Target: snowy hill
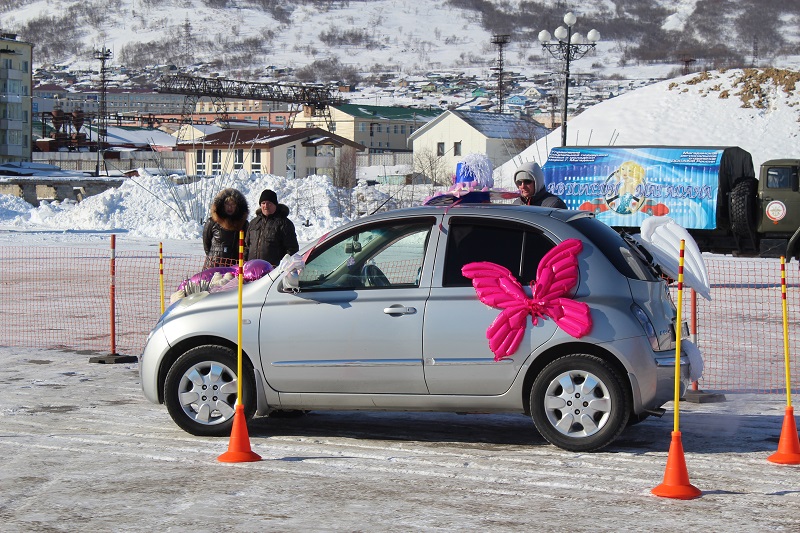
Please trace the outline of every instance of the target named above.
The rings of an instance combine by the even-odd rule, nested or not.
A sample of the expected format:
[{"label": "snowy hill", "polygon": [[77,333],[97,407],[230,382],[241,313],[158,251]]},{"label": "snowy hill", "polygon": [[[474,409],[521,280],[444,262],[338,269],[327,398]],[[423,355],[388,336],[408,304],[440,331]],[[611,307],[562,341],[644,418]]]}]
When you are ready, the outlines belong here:
[{"label": "snowy hill", "polygon": [[535,39],[541,29],[554,30],[568,9],[579,15],[575,30],[582,33],[596,27],[603,37],[596,52],[573,67],[599,76],[632,78],[632,71],[643,77],[664,78],[682,68],[681,55],[697,58],[696,68],[712,68],[721,65],[765,65],[791,68],[800,66],[800,5],[796,2],[753,0],[725,3],[708,0],[660,0],[653,2],[595,0],[555,2],[507,0],[427,0],[299,0],[293,3],[270,0],[6,0],[0,3],[0,30],[16,32],[35,45],[35,64],[58,63],[78,68],[97,69],[92,50],[108,48],[113,52],[112,63],[134,67],[171,63],[186,70],[201,62],[204,69],[237,79],[254,79],[266,76],[268,66],[293,69],[336,65],[338,70],[355,69],[364,77],[389,72],[407,75],[441,69],[460,70],[488,77],[497,59],[497,48],[490,43],[492,34],[509,34],[511,38],[504,56],[509,71],[541,72],[555,69]]},{"label": "snowy hill", "polygon": [[[800,158],[800,72],[774,69],[734,69],[729,71],[714,71],[686,76],[661,82],[633,91],[591,107],[567,123],[568,145],[618,145],[738,146],[750,152],[756,168],[768,159],[787,158]],[[496,182],[505,187],[510,187],[514,168],[523,161],[545,162],[551,147],[560,146],[561,132],[560,127],[499,169]]]}]

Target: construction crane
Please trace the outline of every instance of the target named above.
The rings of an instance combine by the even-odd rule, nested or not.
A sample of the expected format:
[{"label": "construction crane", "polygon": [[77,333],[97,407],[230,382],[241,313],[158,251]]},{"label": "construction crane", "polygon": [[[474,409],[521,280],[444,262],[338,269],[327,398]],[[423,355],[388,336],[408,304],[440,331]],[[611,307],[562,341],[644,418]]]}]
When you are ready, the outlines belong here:
[{"label": "construction crane", "polygon": [[[329,107],[346,103],[343,98],[336,96],[331,88],[319,85],[311,85],[276,83],[249,82],[218,78],[205,78],[179,74],[161,76],[158,92],[184,95],[184,116],[192,113],[199,97],[210,97],[218,111],[222,109],[225,98],[231,98],[272,101],[311,107],[323,115],[330,131],[332,121]],[[292,113],[289,126],[295,121]]]}]

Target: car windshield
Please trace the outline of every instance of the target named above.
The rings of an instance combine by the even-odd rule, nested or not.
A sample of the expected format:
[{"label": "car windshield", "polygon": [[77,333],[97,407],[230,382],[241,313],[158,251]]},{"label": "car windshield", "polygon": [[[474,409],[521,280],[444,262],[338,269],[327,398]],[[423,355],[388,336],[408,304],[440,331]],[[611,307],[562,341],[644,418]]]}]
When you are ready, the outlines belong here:
[{"label": "car windshield", "polygon": [[612,228],[596,219],[588,217],[572,219],[569,223],[578,230],[591,242],[604,253],[620,273],[631,279],[646,281],[657,281],[658,277],[643,255],[640,248],[633,242],[628,242]]}]

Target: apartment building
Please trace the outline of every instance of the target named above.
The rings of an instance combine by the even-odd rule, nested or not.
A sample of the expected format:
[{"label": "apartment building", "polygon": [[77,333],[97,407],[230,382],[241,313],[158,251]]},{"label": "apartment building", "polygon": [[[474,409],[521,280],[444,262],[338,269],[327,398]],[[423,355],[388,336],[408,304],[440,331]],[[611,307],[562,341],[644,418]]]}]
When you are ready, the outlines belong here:
[{"label": "apartment building", "polygon": [[353,104],[345,104],[329,107],[330,113],[329,118],[319,110],[305,105],[302,115],[295,117],[295,126],[316,127],[325,129],[361,145],[371,153],[410,151],[408,139],[415,131],[442,114],[443,110],[437,108],[429,109]]},{"label": "apartment building", "polygon": [[228,129],[206,135],[198,140],[179,141],[175,149],[185,152],[185,166],[187,173],[201,176],[226,174],[238,171],[285,176],[292,179],[306,177],[312,174],[334,176],[336,163],[344,147],[349,147],[357,151],[364,151],[363,147],[349,140],[319,128],[292,128],[283,130],[253,129]]},{"label": "apartment building", "polygon": [[[181,114],[185,99],[184,95],[161,93],[147,89],[134,89],[108,88],[106,92],[106,109],[109,114],[139,114],[146,115]],[[56,92],[48,85],[41,88],[37,87],[34,94],[38,97],[47,98],[53,98],[56,106],[66,113],[81,111],[88,114],[95,115],[99,112],[101,95],[100,91],[95,89],[72,92]]]},{"label": "apartment building", "polygon": [[34,111],[31,97],[32,79],[32,44],[17,39],[17,35],[12,33],[0,33],[0,163],[31,161],[32,141],[32,115]]}]

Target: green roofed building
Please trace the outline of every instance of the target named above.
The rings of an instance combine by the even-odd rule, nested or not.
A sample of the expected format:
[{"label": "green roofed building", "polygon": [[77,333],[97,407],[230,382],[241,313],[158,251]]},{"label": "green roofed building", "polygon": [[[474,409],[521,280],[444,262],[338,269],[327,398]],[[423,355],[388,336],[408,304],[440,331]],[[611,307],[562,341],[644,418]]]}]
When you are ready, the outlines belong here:
[{"label": "green roofed building", "polygon": [[[425,109],[405,107],[375,106],[358,104],[344,104],[330,108],[330,132],[362,145],[371,153],[396,152],[411,152],[408,142],[409,135],[443,113],[443,109]],[[302,113],[295,118],[295,127],[317,127],[328,130],[328,119],[321,111],[306,105]]]}]

